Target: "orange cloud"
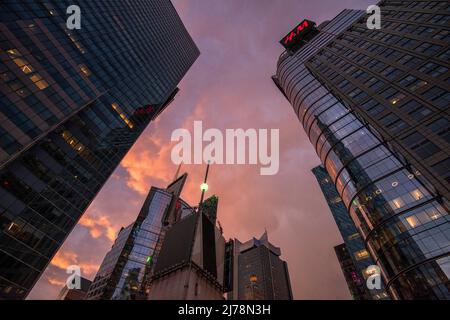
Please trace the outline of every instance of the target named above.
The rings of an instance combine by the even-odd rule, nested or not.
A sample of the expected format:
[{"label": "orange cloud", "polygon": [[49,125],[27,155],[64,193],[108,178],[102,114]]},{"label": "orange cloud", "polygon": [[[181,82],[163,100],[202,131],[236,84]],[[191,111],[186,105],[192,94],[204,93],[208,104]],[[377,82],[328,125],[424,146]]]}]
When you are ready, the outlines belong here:
[{"label": "orange cloud", "polygon": [[[173,116],[172,111],[168,109],[150,125],[148,134],[142,136],[130,152],[126,156],[121,163],[121,166],[127,170],[129,177],[127,180],[127,186],[134,190],[142,195],[146,195],[153,183],[170,183],[176,170],[176,166],[171,160],[171,152],[172,148],[177,142],[171,142],[171,134],[173,130],[178,129],[178,127],[174,127],[163,130],[159,123],[161,120],[167,126],[167,119]],[[205,120],[205,108],[206,102],[203,98],[195,107],[191,115],[187,117],[179,127],[191,130],[195,120]]]},{"label": "orange cloud", "polygon": [[90,217],[87,213],[79,220],[79,224],[85,227],[89,230],[91,236],[96,239],[104,235],[111,241],[115,240],[116,233],[115,229],[112,225],[108,217],[104,216],[100,216],[100,217],[96,219]]},{"label": "orange cloud", "polygon": [[[55,256],[50,263],[51,265],[63,270],[66,270],[69,266],[74,265],[78,265],[80,268],[83,276],[89,276],[94,274],[98,269],[100,265],[84,262],[80,262],[77,254],[71,251],[63,250],[58,252]],[[49,283],[53,284],[49,279]]]},{"label": "orange cloud", "polygon": [[78,257],[76,253],[72,252],[64,251],[58,251],[56,255],[54,257],[51,262],[51,266],[52,265],[61,269],[67,269],[68,266],[72,265],[77,264]]},{"label": "orange cloud", "polygon": [[66,283],[63,281],[57,279],[51,278],[49,278],[47,279],[50,284],[55,286],[60,287],[64,286]]}]

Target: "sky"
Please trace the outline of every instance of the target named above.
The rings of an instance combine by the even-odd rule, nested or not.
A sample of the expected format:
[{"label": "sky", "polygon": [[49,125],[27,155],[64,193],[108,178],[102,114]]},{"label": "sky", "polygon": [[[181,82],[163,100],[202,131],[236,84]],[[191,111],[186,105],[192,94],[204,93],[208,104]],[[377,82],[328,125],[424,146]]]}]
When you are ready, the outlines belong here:
[{"label": "sky", "polygon": [[[224,230],[225,239],[236,238],[243,242],[259,236],[267,229],[270,242],[281,248],[282,257],[288,264],[294,299],[351,299],[350,295],[333,249],[343,241],[311,169],[321,164],[291,106],[271,81],[271,76],[275,74],[277,60],[284,48],[277,42],[305,17],[319,24],[334,17],[345,8],[365,9],[376,1],[367,0],[172,0],[186,27],[200,50],[201,55],[179,84],[180,91],[173,102],[143,133],[104,186],[58,252],[29,295],[27,299],[56,299],[67,278],[66,269],[69,265],[80,265],[83,276],[92,280],[122,226],[126,226],[134,221],[151,186],[166,187],[174,177],[177,167],[171,160],[171,150],[175,143],[170,141],[172,132],[180,127],[193,131],[193,122],[202,120],[204,129],[217,128],[223,132],[227,129],[280,129],[280,166],[277,175],[261,176],[259,165],[211,165],[206,196],[214,194],[219,197],[218,219]],[[181,197],[193,205],[198,203],[200,196],[200,186],[206,165],[183,165],[180,171],[188,173],[188,180]]]}]

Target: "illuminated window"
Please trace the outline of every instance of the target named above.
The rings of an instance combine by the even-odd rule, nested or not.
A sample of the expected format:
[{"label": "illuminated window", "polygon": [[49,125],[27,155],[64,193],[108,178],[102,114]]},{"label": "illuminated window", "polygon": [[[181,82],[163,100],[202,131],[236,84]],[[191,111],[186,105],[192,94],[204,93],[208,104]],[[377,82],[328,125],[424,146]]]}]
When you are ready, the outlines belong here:
[{"label": "illuminated window", "polygon": [[13,234],[17,233],[19,231],[20,227],[19,225],[13,222],[11,222],[7,229],[8,231],[9,232]]},{"label": "illuminated window", "polygon": [[394,105],[401,101],[401,100],[405,98],[405,95],[401,93],[400,93],[394,97],[390,99],[390,103]]},{"label": "illuminated window", "polygon": [[41,75],[35,74],[31,76],[30,75],[30,80],[34,82],[38,82],[39,81],[43,79],[39,76]]},{"label": "illuminated window", "polygon": [[432,208],[426,211],[429,211],[427,212],[429,217],[433,220],[435,220],[439,218],[440,216],[441,218],[441,214],[436,208]]},{"label": "illuminated window", "polygon": [[8,50],[7,51],[7,52],[11,58],[21,56],[20,52],[16,49],[10,49]]},{"label": "illuminated window", "polygon": [[84,151],[85,150],[85,146],[75,138],[66,130],[64,131],[63,131],[61,135],[66,142],[76,151],[80,153]]},{"label": "illuminated window", "polygon": [[42,80],[35,83],[35,84],[38,89],[42,90],[48,87],[48,83],[44,80]]},{"label": "illuminated window", "polygon": [[420,190],[416,189],[417,190],[414,190],[410,193],[413,197],[415,200],[419,200],[423,198],[424,196],[422,192]]},{"label": "illuminated window", "polygon": [[412,215],[414,216],[410,216],[406,218],[406,220],[411,228],[414,228],[421,224],[420,223],[416,216]]},{"label": "illuminated window", "polygon": [[29,74],[29,73],[33,72],[33,68],[29,65],[25,65],[21,68],[22,70],[25,74]]},{"label": "illuminated window", "polygon": [[84,54],[86,53],[86,50],[84,48],[76,39],[71,33],[67,32],[66,33],[67,35],[72,42],[81,53]]},{"label": "illuminated window", "polygon": [[348,240],[352,240],[358,238],[360,235],[357,233],[355,233],[353,234],[349,236],[348,235]]},{"label": "illuminated window", "polygon": [[403,200],[399,197],[399,198],[394,199],[390,201],[391,206],[395,208],[396,209],[398,209],[404,206],[404,204]]},{"label": "illuminated window", "polygon": [[122,120],[127,124],[129,128],[133,128],[134,127],[133,123],[129,120],[123,112],[121,108],[119,107],[117,103],[113,103],[112,106],[112,107],[119,115]]},{"label": "illuminated window", "polygon": [[[30,65],[28,61],[23,58],[20,52],[16,49],[11,49],[7,50],[7,52],[12,59],[14,63],[18,66],[23,73],[28,74],[34,72],[34,68]],[[38,73],[34,73],[34,74],[30,76],[30,80],[34,82],[34,83],[38,89],[42,90],[48,87],[49,85]]]},{"label": "illuminated window", "polygon": [[38,89],[42,90],[48,87],[48,83],[44,80],[42,78],[39,74],[35,74],[31,76],[30,75],[30,80],[34,82],[34,83],[38,88]]},{"label": "illuminated window", "polygon": [[369,252],[368,254],[367,250],[364,249],[356,252],[355,251],[355,256],[357,260],[361,260],[366,258],[369,257]]},{"label": "illuminated window", "polygon": [[82,65],[79,66],[79,67],[82,73],[86,76],[90,76],[91,74],[90,70],[86,67],[88,66]]}]

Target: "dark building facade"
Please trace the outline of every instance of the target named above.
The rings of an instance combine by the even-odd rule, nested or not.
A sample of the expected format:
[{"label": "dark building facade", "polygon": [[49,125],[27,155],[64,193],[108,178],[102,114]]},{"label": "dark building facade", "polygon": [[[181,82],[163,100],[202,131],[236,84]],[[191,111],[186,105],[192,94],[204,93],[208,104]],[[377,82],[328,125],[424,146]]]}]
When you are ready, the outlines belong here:
[{"label": "dark building facade", "polygon": [[280,259],[281,252],[280,248],[274,246],[269,242],[267,231],[258,239],[254,238],[242,244],[239,240],[235,239],[227,243],[227,254],[225,257],[226,264],[225,271],[226,288],[228,289],[227,296],[229,300],[293,300],[287,263]]},{"label": "dark building facade", "polygon": [[[280,56],[274,81],[288,99],[333,182],[368,250],[381,271],[389,294],[394,299],[450,299],[450,221],[448,205],[448,159],[448,144],[445,140],[448,120],[448,24],[442,24],[448,17],[448,1],[384,1],[379,4],[382,8],[382,29],[369,31],[365,22],[367,18],[364,12],[345,10],[329,22],[318,27],[320,32],[311,40],[295,52],[287,51]],[[413,34],[423,32],[422,36]]]},{"label": "dark building facade", "polygon": [[120,231],[118,236],[110,251],[106,255],[89,289],[86,299],[93,300],[132,300],[145,299],[146,295],[147,283],[151,276],[154,266],[158,260],[160,249],[164,239],[166,230],[170,226],[172,217],[177,217],[174,221],[180,219],[182,213],[187,214],[186,210],[192,213],[192,208],[179,197],[187,176],[185,173],[165,189],[152,187],[135,222]]},{"label": "dark building facade", "polygon": [[223,291],[225,243],[222,233],[212,220],[203,211],[196,211],[173,224],[167,231],[152,276],[148,298],[150,300],[223,300]]},{"label": "dark building facade", "polygon": [[335,247],[336,253],[346,280],[353,298],[356,300],[382,299],[388,298],[387,294],[383,289],[379,290],[369,290],[366,285],[366,280],[368,276],[366,269],[370,266],[375,264],[369,253],[350,216],[338,193],[332,180],[323,166],[318,166],[312,169],[312,171],[316,178],[322,191],[342,237],[345,240],[343,244]]},{"label": "dark building facade", "polygon": [[169,0],[134,1],[76,1],[81,9],[81,29],[68,30],[66,26],[66,10],[72,1],[22,1],[8,0],[0,2],[0,75],[1,79],[0,108],[0,299],[23,299],[29,292],[56,252],[107,179],[151,120],[169,104],[178,90],[176,86],[198,56],[199,52]]},{"label": "dark building facade", "polygon": [[65,285],[58,296],[58,300],[84,300],[91,284],[91,281],[82,277],[80,279],[80,288],[78,289],[70,289]]},{"label": "dark building facade", "polygon": [[351,253],[345,243],[339,245],[334,247],[334,249],[346,282],[350,292],[354,300],[366,300],[370,299],[370,294],[369,294],[364,280],[361,276],[360,271],[355,263]]}]

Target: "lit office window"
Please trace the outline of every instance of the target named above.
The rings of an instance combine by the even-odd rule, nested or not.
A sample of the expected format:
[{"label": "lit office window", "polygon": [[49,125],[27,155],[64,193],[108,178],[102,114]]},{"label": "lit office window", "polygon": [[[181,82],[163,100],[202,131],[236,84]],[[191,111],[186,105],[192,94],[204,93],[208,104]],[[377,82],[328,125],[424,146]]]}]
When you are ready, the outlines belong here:
[{"label": "lit office window", "polygon": [[134,126],[132,122],[127,118],[125,114],[122,110],[118,105],[117,103],[113,103],[112,106],[112,107],[119,115],[122,120],[126,123],[129,128],[133,128]]},{"label": "lit office window", "polygon": [[355,252],[355,256],[357,260],[361,260],[369,257],[369,252],[368,254],[367,250],[363,249],[364,250],[360,250]]}]

